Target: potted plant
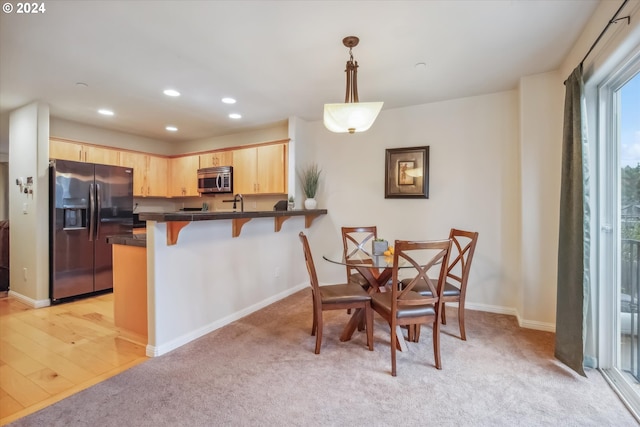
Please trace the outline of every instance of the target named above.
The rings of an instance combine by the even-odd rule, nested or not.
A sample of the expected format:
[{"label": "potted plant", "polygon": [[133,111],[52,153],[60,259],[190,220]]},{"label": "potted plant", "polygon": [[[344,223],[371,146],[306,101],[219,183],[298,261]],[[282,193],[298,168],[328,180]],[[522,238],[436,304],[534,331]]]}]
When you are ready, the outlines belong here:
[{"label": "potted plant", "polygon": [[288,201],[288,210],[290,211],[294,210],[295,206],[294,196],[289,196]]},{"label": "potted plant", "polygon": [[373,240],[372,245],[372,251],[373,255],[382,255],[388,248],[388,243],[385,239],[381,238],[377,238]]},{"label": "potted plant", "polygon": [[319,185],[321,171],[316,163],[313,163],[299,173],[299,178],[301,182],[303,192],[306,198],[304,203],[305,209],[315,209],[317,205],[315,198]]}]

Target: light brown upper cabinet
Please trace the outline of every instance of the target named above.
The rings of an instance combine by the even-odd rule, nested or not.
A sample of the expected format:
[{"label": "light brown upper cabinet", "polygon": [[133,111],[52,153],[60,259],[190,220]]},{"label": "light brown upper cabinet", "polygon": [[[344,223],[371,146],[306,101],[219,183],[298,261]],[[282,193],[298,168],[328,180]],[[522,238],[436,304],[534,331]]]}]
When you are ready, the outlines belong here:
[{"label": "light brown upper cabinet", "polygon": [[168,167],[169,161],[167,158],[135,152],[124,151],[120,153],[120,165],[123,166],[133,168],[133,195],[144,197],[167,197],[167,187]]},{"label": "light brown upper cabinet", "polygon": [[68,141],[51,138],[49,146],[49,158],[102,164],[113,165],[119,165],[120,151],[115,149]]},{"label": "light brown upper cabinet", "polygon": [[170,175],[171,175],[169,191],[169,196],[174,197],[197,196],[199,195],[197,188],[197,171],[199,168],[199,160],[200,156],[195,155],[172,158],[170,160]]},{"label": "light brown upper cabinet", "polygon": [[199,155],[199,160],[200,168],[204,168],[218,166],[233,166],[233,151],[229,150],[224,151],[217,151]]},{"label": "light brown upper cabinet", "polygon": [[234,177],[234,192],[244,194],[282,194],[287,192],[286,184],[287,144],[273,144],[234,150],[233,155]]},{"label": "light brown upper cabinet", "polygon": [[148,166],[146,171],[147,185],[147,196],[160,197],[167,197],[168,193],[169,162],[168,158],[150,155],[148,157]]}]

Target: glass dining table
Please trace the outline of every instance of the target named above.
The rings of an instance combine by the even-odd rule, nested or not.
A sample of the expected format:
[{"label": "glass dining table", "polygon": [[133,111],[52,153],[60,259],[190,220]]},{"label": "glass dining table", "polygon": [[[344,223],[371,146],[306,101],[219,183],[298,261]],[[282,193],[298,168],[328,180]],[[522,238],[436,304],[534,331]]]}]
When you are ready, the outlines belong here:
[{"label": "glass dining table", "polygon": [[[354,268],[365,278],[369,286],[367,290],[370,295],[376,292],[391,292],[389,283],[392,275],[394,258],[393,256],[377,255],[372,255],[362,252],[346,257],[344,251],[337,251],[323,256],[323,259],[331,263],[342,265]],[[349,341],[359,324],[361,324],[364,314],[362,309],[356,309],[340,336],[340,341]],[[404,335],[398,325],[397,334],[397,348],[402,351],[406,351],[407,347],[404,339]],[[400,258],[398,268],[411,267],[411,265]]]}]

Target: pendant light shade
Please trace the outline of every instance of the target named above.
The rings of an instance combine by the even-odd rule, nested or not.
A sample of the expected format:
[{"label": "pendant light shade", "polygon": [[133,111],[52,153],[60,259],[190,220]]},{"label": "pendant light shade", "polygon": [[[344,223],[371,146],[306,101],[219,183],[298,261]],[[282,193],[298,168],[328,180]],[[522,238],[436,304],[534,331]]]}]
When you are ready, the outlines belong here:
[{"label": "pendant light shade", "polygon": [[357,70],[358,66],[357,61],[353,60],[352,48],[358,44],[359,40],[356,36],[350,36],[343,39],[343,44],[349,48],[350,59],[346,63],[346,86],[345,103],[324,104],[324,124],[327,129],[333,132],[340,133],[347,132],[352,133],[365,131],[369,129],[377,117],[383,105],[383,102],[374,102],[360,103],[358,98],[357,85]]},{"label": "pendant light shade", "polygon": [[377,102],[361,103],[346,103],[324,104],[324,124],[327,129],[335,133],[347,132],[351,133],[358,132],[362,132],[368,130],[374,122],[382,107],[383,102]]}]

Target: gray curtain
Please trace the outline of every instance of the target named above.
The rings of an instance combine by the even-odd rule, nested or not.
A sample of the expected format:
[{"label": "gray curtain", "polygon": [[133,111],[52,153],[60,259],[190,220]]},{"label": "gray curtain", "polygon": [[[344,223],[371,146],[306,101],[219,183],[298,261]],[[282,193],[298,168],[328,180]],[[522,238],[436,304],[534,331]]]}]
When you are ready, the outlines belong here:
[{"label": "gray curtain", "polygon": [[584,88],[581,65],[576,68],[565,82],[566,91],[565,100],[563,138],[558,263],[555,357],[580,374],[586,376],[583,368],[586,331],[586,319],[589,301],[589,193],[588,147],[586,137],[586,115],[584,97]]}]

